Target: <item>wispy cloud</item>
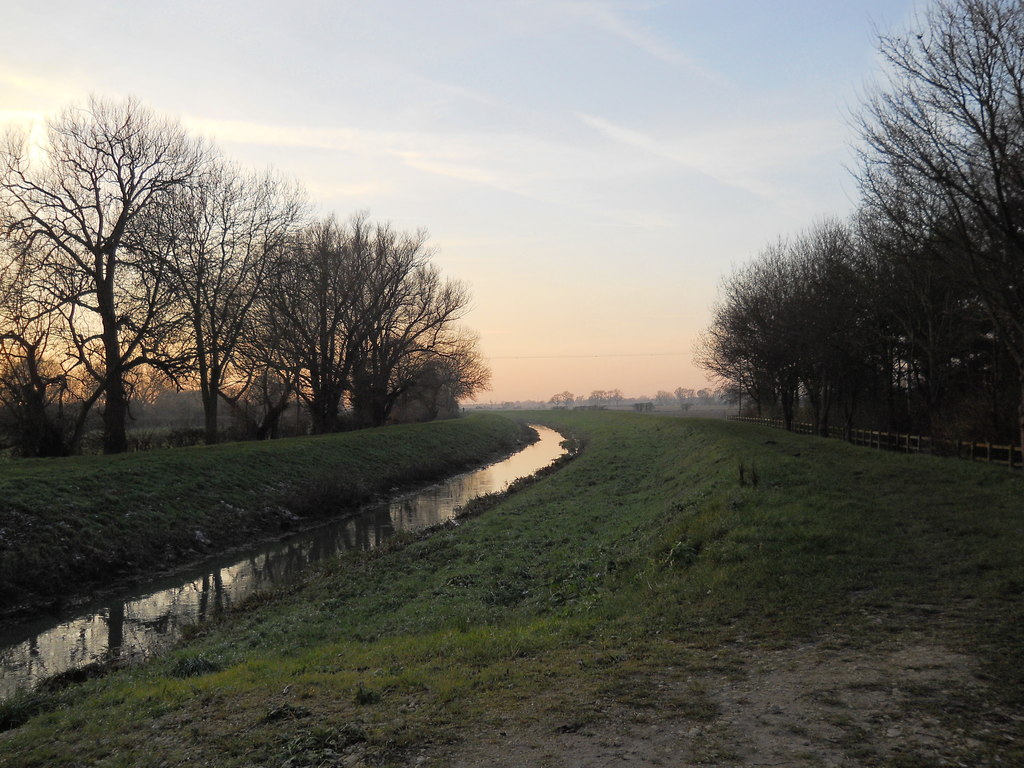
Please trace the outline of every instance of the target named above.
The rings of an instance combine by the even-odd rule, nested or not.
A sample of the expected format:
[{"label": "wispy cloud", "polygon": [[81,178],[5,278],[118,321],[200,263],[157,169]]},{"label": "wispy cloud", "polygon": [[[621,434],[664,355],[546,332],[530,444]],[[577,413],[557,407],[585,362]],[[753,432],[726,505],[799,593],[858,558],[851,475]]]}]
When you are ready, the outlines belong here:
[{"label": "wispy cloud", "polygon": [[32,109],[6,110],[0,113],[6,119],[37,119],[42,116],[43,110],[51,110],[62,107],[83,95],[86,90],[73,76],[58,79],[30,74],[0,59],[0,103],[17,103],[25,105],[31,105]]},{"label": "wispy cloud", "polygon": [[351,128],[320,128],[188,117],[183,122],[190,128],[223,143],[253,144],[283,148],[319,149],[394,160],[417,171],[519,194],[530,194],[531,179],[566,160],[564,148],[552,146],[542,139],[520,134],[379,131]]},{"label": "wispy cloud", "polygon": [[185,116],[182,121],[188,128],[219,141],[242,144],[252,144],[282,147],[294,147],[341,150],[356,149],[360,144],[358,132],[341,129],[324,129],[293,125],[259,123],[250,121],[213,119],[195,116]]},{"label": "wispy cloud", "polygon": [[[368,161],[370,168],[392,161],[420,173],[460,182],[475,187],[496,190],[543,204],[580,211],[589,216],[630,228],[661,229],[674,225],[675,217],[663,211],[645,209],[630,195],[625,195],[618,179],[648,172],[654,164],[629,152],[609,153],[603,142],[588,141],[585,133],[575,132],[570,140],[525,132],[393,132],[351,128],[323,128],[267,124],[188,117],[183,121],[189,128],[225,144],[247,144],[284,149],[314,149],[344,153]],[[377,193],[386,193],[402,185],[401,179],[391,174],[385,179],[356,175],[344,182],[314,174],[306,180],[311,191],[328,198],[354,198]],[[626,141],[637,147],[644,140],[638,135]],[[343,167],[343,162],[327,161],[328,167]]]},{"label": "wispy cloud", "polygon": [[843,147],[844,127],[838,120],[817,119],[798,121],[779,121],[748,126],[736,126],[677,135],[669,139],[662,139],[594,115],[578,114],[579,119],[608,139],[668,160],[678,165],[705,175],[722,184],[741,189],[762,198],[777,200],[794,194],[777,179],[799,167],[806,167],[821,157]]},{"label": "wispy cloud", "polygon": [[643,27],[631,22],[618,12],[612,3],[595,0],[571,0],[558,6],[567,12],[645,52],[649,55],[663,62],[718,85],[726,84],[726,77],[701,65],[688,55]]},{"label": "wispy cloud", "polygon": [[356,200],[365,200],[372,197],[387,194],[393,191],[394,185],[385,181],[366,181],[350,184],[342,183],[332,180],[320,180],[306,181],[304,186],[314,200],[349,198]]}]

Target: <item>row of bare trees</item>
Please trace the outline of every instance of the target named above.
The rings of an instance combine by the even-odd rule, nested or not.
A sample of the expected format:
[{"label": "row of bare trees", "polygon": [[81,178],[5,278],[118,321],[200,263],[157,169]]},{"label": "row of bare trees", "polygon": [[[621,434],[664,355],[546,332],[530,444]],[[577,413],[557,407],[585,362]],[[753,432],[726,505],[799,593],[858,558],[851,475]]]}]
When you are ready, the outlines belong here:
[{"label": "row of bare trees", "polygon": [[177,122],[158,116],[134,100],[114,101],[92,98],[83,108],[71,107],[47,123],[45,140],[35,142],[27,132],[8,132],[0,149],[0,393],[8,441],[25,456],[60,455],[78,450],[92,414],[101,414],[104,452],[126,451],[132,399],[146,383],[158,378],[201,393],[207,442],[218,440],[222,403],[249,423],[253,437],[273,436],[283,410],[298,397],[307,407],[314,432],[338,430],[344,413],[357,426],[384,424],[400,407],[422,419],[487,385],[489,374],[480,357],[474,336],[459,326],[470,300],[464,285],[444,278],[431,263],[425,233],[402,233],[359,214],[342,225],[332,217],[310,222],[309,204],[298,185],[273,173],[251,173],[222,159],[211,144],[189,135]]},{"label": "row of bare trees", "polygon": [[939,433],[965,427],[999,437],[1024,437],[1024,6],[1014,0],[937,0],[906,34],[881,37],[879,48],[888,72],[858,114],[861,205],[850,222],[821,221],[799,236],[767,246],[756,259],[724,280],[720,299],[698,349],[698,363],[760,406],[775,408],[790,422],[800,401],[823,431],[831,417]]},{"label": "row of bare trees", "polygon": [[[576,395],[568,391],[557,393],[546,402],[555,408],[567,408],[580,407],[587,403],[592,407],[619,407],[627,400],[621,389],[610,390],[594,390],[588,396]],[[665,390],[658,390],[652,401],[660,406],[678,406],[685,410],[695,403],[707,404],[715,401],[719,394],[709,389],[696,389],[679,387],[671,393]],[[645,402],[653,399],[645,395],[633,399]]]},{"label": "row of bare trees", "polygon": [[[677,387],[672,393],[665,390],[658,390],[652,401],[659,406],[678,406],[685,411],[695,404],[713,404],[719,397],[719,393],[706,388],[696,389],[691,388]],[[644,397],[638,399],[647,400],[651,398]]]}]

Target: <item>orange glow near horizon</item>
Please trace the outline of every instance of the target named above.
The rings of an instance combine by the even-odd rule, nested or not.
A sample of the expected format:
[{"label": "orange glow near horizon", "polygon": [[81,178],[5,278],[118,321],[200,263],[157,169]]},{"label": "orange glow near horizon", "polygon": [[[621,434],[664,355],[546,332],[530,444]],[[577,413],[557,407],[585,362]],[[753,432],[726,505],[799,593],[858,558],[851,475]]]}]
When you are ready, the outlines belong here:
[{"label": "orange glow near horizon", "polygon": [[672,391],[679,387],[699,389],[710,386],[702,372],[693,366],[690,355],[681,353],[674,355],[630,355],[500,358],[488,361],[492,371],[492,389],[477,395],[473,403],[500,403],[514,401],[548,401],[554,394],[566,391],[585,397],[595,390],[609,390],[620,389],[627,398],[645,397],[652,398],[658,390]]},{"label": "orange glow near horizon", "polygon": [[[878,32],[897,31],[914,20],[915,0],[853,0],[843,3],[614,3],[601,0],[555,3],[414,2],[253,4],[226,0],[172,15],[155,3],[133,3],[114,26],[87,4],[64,3],[60,25],[101,50],[118,48],[125,34],[153,43],[127,67],[114,56],[85,56],[53,29],[47,4],[9,3],[3,20],[8,35],[0,52],[0,132],[84,101],[88,95],[133,96],[216,144],[226,158],[246,169],[272,168],[306,186],[316,216],[364,211],[400,231],[429,230],[435,265],[470,288],[474,306],[464,319],[493,373],[491,390],[479,393],[474,402],[547,401],[556,393],[620,389],[627,398],[712,386],[693,362],[693,342],[708,325],[720,279],[777,238],[801,231],[818,217],[843,217],[856,207],[857,185],[852,173],[850,110],[879,69]],[[252,41],[274,39],[274,56]],[[324,72],[337,73],[323,89]]]}]

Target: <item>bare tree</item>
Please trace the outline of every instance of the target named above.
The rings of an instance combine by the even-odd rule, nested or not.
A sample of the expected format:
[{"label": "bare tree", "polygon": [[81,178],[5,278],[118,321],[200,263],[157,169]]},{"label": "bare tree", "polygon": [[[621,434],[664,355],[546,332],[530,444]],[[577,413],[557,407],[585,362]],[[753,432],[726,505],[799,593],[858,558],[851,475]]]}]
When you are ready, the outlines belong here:
[{"label": "bare tree", "polygon": [[266,347],[265,359],[283,374],[294,373],[297,391],[309,408],[313,432],[320,433],[336,431],[339,426],[339,413],[356,358],[354,348],[357,344],[357,304],[364,289],[363,264],[355,257],[359,252],[359,244],[366,236],[364,220],[358,217],[343,227],[332,217],[309,225],[296,239],[292,248],[284,254],[267,296],[267,306],[254,333],[263,335]]},{"label": "bare tree", "polygon": [[571,407],[575,401],[575,395],[568,391],[562,391],[564,392],[554,394],[549,401],[554,408],[560,408],[562,409]]},{"label": "bare tree", "polygon": [[795,322],[792,331],[798,358],[798,367],[802,390],[810,406],[812,421],[816,431],[823,435],[829,435],[829,421],[832,411],[842,409],[847,429],[850,430],[863,385],[865,367],[863,291],[858,283],[853,235],[849,227],[838,220],[821,220],[792,240],[789,256],[794,297],[792,308]]},{"label": "bare tree", "polygon": [[945,222],[939,233],[949,237],[949,247],[942,249],[965,279],[974,287],[995,332],[1016,364],[1020,389],[1019,432],[1024,441],[1024,6],[1017,0],[941,0],[931,7],[910,34],[881,37],[880,50],[888,69],[888,81],[872,96],[858,122],[863,139],[860,176],[865,201],[900,227],[907,222],[894,214],[893,200],[907,201],[903,208],[919,220],[923,216]]},{"label": "bare tree", "polygon": [[[889,429],[899,428],[900,422],[918,420],[914,411],[923,409],[928,432],[937,434],[951,414],[947,402],[966,362],[978,360],[978,342],[984,338],[989,324],[969,280],[964,279],[948,229],[942,221],[922,222],[922,211],[911,213],[897,208],[898,202],[890,198],[888,215],[880,215],[875,203],[865,206],[858,217],[858,273],[862,286],[860,300],[867,305],[863,353],[866,363],[878,371],[884,386]],[[921,406],[906,407],[907,413],[897,416],[896,394],[901,387],[916,394]]]},{"label": "bare tree", "polygon": [[1,425],[16,453],[24,457],[59,456],[70,452],[70,432],[65,404],[71,400],[69,389],[70,376],[63,364],[67,362],[61,355],[55,325],[59,319],[45,300],[46,289],[34,282],[37,266],[31,249],[0,240],[0,403],[3,407]]},{"label": "bare tree", "polygon": [[244,439],[272,439],[280,436],[282,419],[293,402],[297,402],[297,372],[269,362],[263,355],[251,359],[246,356],[253,349],[244,345],[240,350],[239,360],[232,370],[236,375],[227,380],[222,391],[224,398],[230,405],[236,435]]},{"label": "bare tree", "polygon": [[474,396],[490,389],[492,372],[486,364],[479,346],[479,338],[475,332],[462,328],[453,333],[443,348],[439,348],[436,352],[447,372],[446,378],[452,400],[457,402]]},{"label": "bare tree", "polygon": [[[807,319],[801,316],[801,308],[794,280],[789,243],[783,240],[764,248],[756,259],[723,280],[718,301],[712,310],[712,322],[699,338],[695,352],[695,362],[721,381],[730,383],[748,394],[758,408],[780,408],[787,428],[791,426],[794,417],[800,382],[798,333]],[[701,399],[703,390],[696,394]]]},{"label": "bare tree", "polygon": [[398,400],[409,391],[444,373],[453,388],[476,390],[486,381],[486,369],[458,324],[468,305],[468,292],[459,282],[444,279],[430,263],[425,232],[399,233],[386,224],[371,224],[365,214],[357,214],[342,226],[332,218],[307,226],[282,259],[253,332],[266,338],[264,359],[282,372],[294,371],[298,394],[308,405],[313,432],[331,432],[341,427],[340,410],[347,402],[356,426],[384,425]]},{"label": "bare tree", "polygon": [[665,390],[659,390],[655,393],[654,401],[657,405],[666,406],[671,405],[675,399],[673,394]]},{"label": "bare tree", "polygon": [[151,365],[171,372],[181,357],[180,340],[170,337],[180,325],[174,314],[167,281],[168,232],[161,224],[161,211],[179,191],[196,183],[211,154],[206,146],[187,135],[177,122],[160,118],[134,100],[112,101],[91,97],[84,108],[69,108],[47,124],[47,141],[37,157],[25,134],[8,134],[0,153],[0,196],[12,213],[8,234],[40,249],[46,256],[42,268],[46,271],[67,325],[78,362],[87,370],[93,385],[79,417],[78,435],[89,407],[102,399],[105,453],[121,452],[127,449],[126,428],[129,400],[124,374],[137,365]]},{"label": "bare tree", "polygon": [[170,274],[173,290],[181,304],[190,329],[194,366],[188,377],[199,385],[204,410],[206,443],[215,443],[218,438],[219,401],[226,398],[223,387],[256,303],[267,289],[272,270],[280,263],[283,250],[290,244],[305,210],[304,196],[295,184],[270,173],[255,176],[223,162],[210,166],[199,184],[182,190],[176,197],[172,217],[176,225]]},{"label": "bare tree", "polygon": [[386,422],[397,399],[415,382],[418,365],[442,355],[470,303],[466,287],[457,281],[443,278],[436,268],[426,262],[425,233],[397,234],[386,228],[377,232],[379,261],[376,277],[382,277],[383,281],[372,280],[370,290],[364,294],[374,297],[371,310],[360,309],[359,316],[365,325],[360,334],[362,341],[359,363],[352,371],[351,405],[357,424],[377,426]]},{"label": "bare tree", "polygon": [[416,370],[414,377],[404,391],[400,394],[392,411],[392,416],[398,421],[423,421],[443,417],[450,417],[457,414],[459,401],[470,397],[489,387],[491,372],[484,363],[479,349],[477,336],[464,330],[457,330],[430,352],[420,355],[414,363]]},{"label": "bare tree", "polygon": [[674,390],[673,394],[679,404],[681,409],[685,411],[689,409],[690,405],[689,400],[692,400],[695,396],[694,390],[681,387],[679,387]]}]

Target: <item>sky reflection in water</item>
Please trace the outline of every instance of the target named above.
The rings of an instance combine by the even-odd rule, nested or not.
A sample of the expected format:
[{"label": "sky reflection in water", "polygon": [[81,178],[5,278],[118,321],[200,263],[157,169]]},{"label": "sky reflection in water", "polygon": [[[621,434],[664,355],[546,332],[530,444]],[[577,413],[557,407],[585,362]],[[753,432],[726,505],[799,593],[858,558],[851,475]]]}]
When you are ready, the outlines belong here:
[{"label": "sky reflection in water", "polygon": [[128,658],[145,656],[175,641],[182,626],[213,616],[258,590],[291,581],[313,563],[347,549],[367,549],[377,546],[396,530],[410,530],[437,524],[451,518],[456,508],[479,495],[503,490],[513,481],[542,469],[564,453],[559,433],[536,425],[541,441],[500,462],[369,508],[355,518],[316,527],[243,554],[234,553],[229,561],[212,559],[197,569],[151,583],[60,620],[50,615],[0,630],[0,699],[40,680],[109,656]]}]

